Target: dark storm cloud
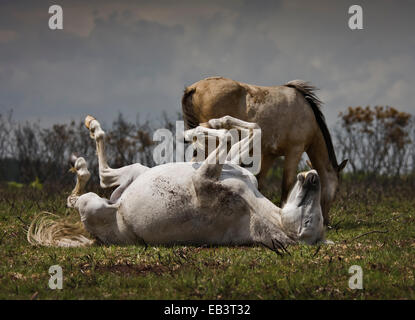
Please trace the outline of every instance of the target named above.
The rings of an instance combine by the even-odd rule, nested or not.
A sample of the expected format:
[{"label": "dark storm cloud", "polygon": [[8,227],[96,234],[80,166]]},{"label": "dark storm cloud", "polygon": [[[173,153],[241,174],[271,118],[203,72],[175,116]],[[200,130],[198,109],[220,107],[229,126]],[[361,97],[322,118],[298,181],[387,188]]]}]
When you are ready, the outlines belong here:
[{"label": "dark storm cloud", "polygon": [[180,97],[184,87],[206,76],[222,75],[246,82],[266,85],[279,84],[298,78],[311,81],[322,89],[319,94],[326,103],[324,111],[332,125],[337,114],[349,105],[388,104],[407,111],[413,111],[411,92],[415,85],[415,41],[412,14],[415,5],[407,1],[396,2],[382,1],[360,2],[364,11],[364,30],[352,31],[347,27],[349,1],[116,1],[56,1],[64,9],[64,31],[50,31],[47,26],[49,1],[3,1],[0,5],[0,113],[13,107],[17,120],[39,119],[43,122],[77,120],[89,112],[106,121],[113,119],[118,111],[133,117],[138,113],[155,118],[164,110],[171,114],[180,110]]}]

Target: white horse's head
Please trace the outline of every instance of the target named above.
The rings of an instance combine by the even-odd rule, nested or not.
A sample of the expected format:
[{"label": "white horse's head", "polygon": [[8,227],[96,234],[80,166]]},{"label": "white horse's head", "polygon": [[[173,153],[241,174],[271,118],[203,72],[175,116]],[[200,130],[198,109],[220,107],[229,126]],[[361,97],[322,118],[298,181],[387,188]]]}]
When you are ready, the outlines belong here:
[{"label": "white horse's head", "polygon": [[302,241],[309,244],[314,244],[321,241],[324,241],[324,231],[322,211],[320,203],[321,189],[320,180],[318,174],[314,169],[306,172],[302,172],[297,175],[297,180],[289,195],[287,202],[282,210],[282,223],[285,231]]}]

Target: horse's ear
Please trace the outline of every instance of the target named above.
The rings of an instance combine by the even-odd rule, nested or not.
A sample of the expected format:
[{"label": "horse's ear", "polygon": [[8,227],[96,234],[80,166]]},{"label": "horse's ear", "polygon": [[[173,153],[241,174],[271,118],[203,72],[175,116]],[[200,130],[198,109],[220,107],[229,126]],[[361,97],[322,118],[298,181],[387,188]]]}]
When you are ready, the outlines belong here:
[{"label": "horse's ear", "polygon": [[313,168],[312,163],[311,164],[310,160],[306,160],[306,163],[310,170],[314,169]]},{"label": "horse's ear", "polygon": [[340,172],[344,169],[348,161],[348,159],[346,159],[342,161],[338,166],[337,171]]}]

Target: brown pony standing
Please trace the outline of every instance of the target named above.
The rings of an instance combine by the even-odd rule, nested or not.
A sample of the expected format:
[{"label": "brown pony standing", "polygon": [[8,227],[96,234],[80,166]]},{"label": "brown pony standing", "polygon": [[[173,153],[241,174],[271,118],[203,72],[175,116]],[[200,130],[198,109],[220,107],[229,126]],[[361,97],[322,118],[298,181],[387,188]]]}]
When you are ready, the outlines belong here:
[{"label": "brown pony standing", "polygon": [[262,150],[261,171],[258,176],[259,184],[263,185],[266,173],[278,156],[285,156],[284,162],[282,188],[282,205],[286,202],[288,194],[295,182],[297,167],[303,153],[306,152],[321,179],[321,206],[325,224],[329,223],[328,213],[335,196],[339,182],[339,173],[345,167],[347,160],[338,165],[329,131],[320,108],[321,102],[315,94],[316,88],[301,80],[295,80],[281,86],[256,86],[221,77],[211,77],[197,82],[186,88],[182,100],[182,108],[186,129],[195,128],[201,123],[228,115],[245,121],[258,123],[262,131]]}]

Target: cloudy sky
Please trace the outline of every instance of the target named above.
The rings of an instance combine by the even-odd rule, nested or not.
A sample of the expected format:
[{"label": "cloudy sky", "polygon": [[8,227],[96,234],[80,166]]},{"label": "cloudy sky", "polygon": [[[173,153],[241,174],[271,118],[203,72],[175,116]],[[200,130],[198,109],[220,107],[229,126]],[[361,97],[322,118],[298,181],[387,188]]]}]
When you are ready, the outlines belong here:
[{"label": "cloudy sky", "polygon": [[[330,125],[334,124],[339,112],[350,105],[390,105],[415,114],[415,103],[412,93],[415,88],[415,1],[301,1],[297,0],[275,1],[232,0],[222,1],[101,1],[64,0],[46,1],[0,0],[0,114],[12,108],[16,120],[39,120],[43,123],[66,122],[72,119],[78,120],[90,113],[109,123],[120,112],[133,119],[138,112],[143,118],[158,118],[163,110],[172,116],[180,110],[180,99],[184,87],[207,76],[220,75],[241,81],[261,85],[279,85],[294,79],[308,80],[320,88],[319,95],[325,103],[324,110]],[[363,8],[364,30],[351,31],[348,27],[348,7],[359,3]],[[48,27],[49,14],[48,9],[54,3],[63,7],[63,30],[52,31]]]}]

